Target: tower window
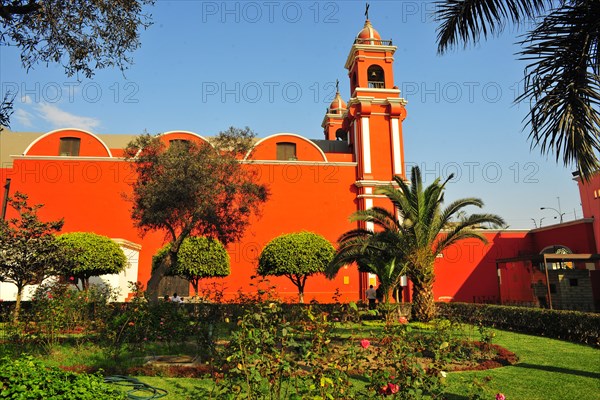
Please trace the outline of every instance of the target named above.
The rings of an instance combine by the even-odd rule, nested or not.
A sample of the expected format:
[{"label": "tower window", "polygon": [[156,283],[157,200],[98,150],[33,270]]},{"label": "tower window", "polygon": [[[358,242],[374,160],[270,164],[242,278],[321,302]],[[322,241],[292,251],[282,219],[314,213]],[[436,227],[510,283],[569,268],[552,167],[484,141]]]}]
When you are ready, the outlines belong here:
[{"label": "tower window", "polygon": [[60,137],[59,154],[61,156],[79,156],[81,139],[74,137]]},{"label": "tower window", "polygon": [[378,65],[371,65],[367,71],[368,88],[385,88],[385,81],[383,68]]},{"label": "tower window", "polygon": [[277,160],[282,160],[286,161],[291,160],[297,160],[296,153],[296,144],[288,142],[281,142],[277,144]]}]

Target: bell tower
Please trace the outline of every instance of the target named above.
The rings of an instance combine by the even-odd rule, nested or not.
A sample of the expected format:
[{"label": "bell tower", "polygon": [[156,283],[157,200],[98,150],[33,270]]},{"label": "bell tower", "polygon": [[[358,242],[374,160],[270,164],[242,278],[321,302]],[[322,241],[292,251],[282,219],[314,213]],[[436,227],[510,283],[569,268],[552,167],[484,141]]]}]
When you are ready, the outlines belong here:
[{"label": "bell tower", "polygon": [[400,97],[400,91],[394,82],[393,71],[394,54],[396,49],[391,40],[383,40],[367,18],[363,28],[358,34],[350,50],[345,66],[349,72],[351,95],[348,105],[346,125],[354,147],[358,164],[357,179],[356,185],[367,195],[371,194],[376,186],[390,183],[393,174],[405,177],[403,140],[402,135],[402,123],[406,116],[406,100]]},{"label": "bell tower", "polygon": [[[376,188],[391,184],[393,176],[400,176],[405,179],[402,123],[406,117],[406,100],[400,97],[400,91],[394,82],[393,65],[396,48],[390,40],[382,40],[380,35],[374,28],[368,18],[368,7],[363,29],[359,32],[353,43],[345,64],[350,79],[351,97],[348,102],[343,127],[348,133],[348,141],[354,151],[357,163],[356,180],[354,184],[356,188],[358,209],[365,210],[377,206],[389,208],[389,203],[376,193]],[[362,296],[366,288],[376,280],[374,275],[361,273],[358,278]],[[374,229],[373,222],[367,222],[362,227],[370,230]]]},{"label": "bell tower", "polygon": [[344,122],[347,112],[347,105],[341,97],[339,90],[339,80],[336,83],[336,95],[328,108],[321,126],[324,128],[325,140],[337,140],[348,141],[348,134],[343,128]]}]

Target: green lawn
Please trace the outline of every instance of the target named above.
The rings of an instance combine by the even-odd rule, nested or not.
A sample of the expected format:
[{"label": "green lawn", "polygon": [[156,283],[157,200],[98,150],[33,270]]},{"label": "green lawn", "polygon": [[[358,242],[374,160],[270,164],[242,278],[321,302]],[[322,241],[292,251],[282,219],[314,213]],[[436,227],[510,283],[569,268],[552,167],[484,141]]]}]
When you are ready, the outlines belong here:
[{"label": "green lawn", "polygon": [[[449,373],[447,379],[448,387],[446,392],[449,400],[458,400],[467,399],[474,380],[485,382],[486,398],[491,399],[499,392],[505,394],[508,400],[563,400],[567,399],[588,400],[600,400],[600,350],[590,347],[557,340],[502,331],[496,331],[495,343],[499,344],[516,353],[520,359],[519,363],[513,366],[483,371]],[[180,378],[140,377],[140,381],[166,390],[170,393],[163,399],[170,400],[197,399],[194,395],[194,387],[200,385],[210,385],[210,380],[203,380]]]},{"label": "green lawn", "polygon": [[497,335],[494,342],[505,347],[519,355],[519,363],[515,365],[486,371],[452,373],[448,377],[449,386],[447,393],[452,395],[449,399],[465,399],[466,388],[475,378],[481,381],[488,377],[492,377],[487,385],[491,392],[502,392],[510,400],[563,400],[567,399],[590,400],[600,400],[600,350],[587,346],[551,339],[503,331],[496,331]]}]

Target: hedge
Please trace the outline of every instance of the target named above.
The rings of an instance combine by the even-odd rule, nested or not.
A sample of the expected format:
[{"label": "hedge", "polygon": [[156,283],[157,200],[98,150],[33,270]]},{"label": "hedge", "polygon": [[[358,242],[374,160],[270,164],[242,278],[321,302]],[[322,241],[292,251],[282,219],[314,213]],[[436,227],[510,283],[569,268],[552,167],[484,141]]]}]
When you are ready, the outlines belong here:
[{"label": "hedge", "polygon": [[542,336],[593,345],[600,345],[600,314],[574,311],[551,310],[547,309],[482,304],[460,303],[437,303],[438,316],[467,323],[484,325],[517,332]]}]

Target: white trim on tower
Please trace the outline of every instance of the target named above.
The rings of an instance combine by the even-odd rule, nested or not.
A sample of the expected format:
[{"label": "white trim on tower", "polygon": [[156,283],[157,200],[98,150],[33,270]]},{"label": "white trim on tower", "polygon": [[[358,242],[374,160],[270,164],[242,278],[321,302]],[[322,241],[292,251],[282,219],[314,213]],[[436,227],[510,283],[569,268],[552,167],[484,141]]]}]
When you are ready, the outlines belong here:
[{"label": "white trim on tower", "polygon": [[394,175],[402,175],[402,163],[401,152],[400,137],[399,118],[391,118],[392,151],[393,157],[393,171]]},{"label": "white trim on tower", "polygon": [[357,135],[357,126],[356,121],[352,121],[352,131],[353,139],[352,137],[354,155],[357,162],[359,161],[359,153]]},{"label": "white trim on tower", "polygon": [[[374,204],[373,200],[374,199],[370,197],[366,197],[365,199],[364,197],[364,204],[365,210],[372,209]],[[367,230],[374,231],[374,223],[370,221],[369,221],[367,222],[366,222],[365,226]],[[372,195],[373,193],[373,188],[371,187],[365,187],[364,190],[365,195]]]},{"label": "white trim on tower", "polygon": [[362,139],[363,161],[363,174],[371,174],[372,170],[371,165],[370,137],[369,122],[369,118],[368,116],[361,117]]}]

